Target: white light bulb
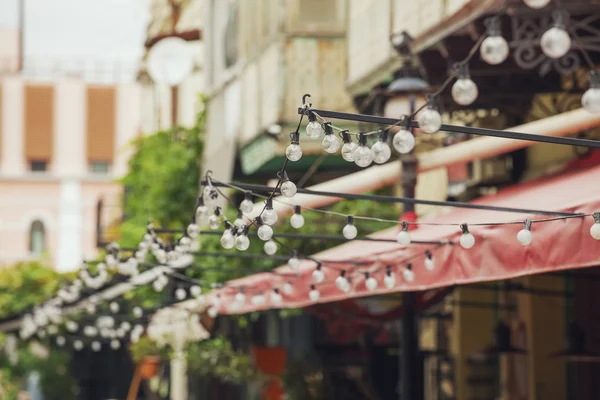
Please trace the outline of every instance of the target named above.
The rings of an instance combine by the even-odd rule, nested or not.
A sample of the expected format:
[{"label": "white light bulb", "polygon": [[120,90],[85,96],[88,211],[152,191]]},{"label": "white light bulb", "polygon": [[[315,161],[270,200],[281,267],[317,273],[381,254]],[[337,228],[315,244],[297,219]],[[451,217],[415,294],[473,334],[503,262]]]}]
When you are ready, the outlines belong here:
[{"label": "white light bulb", "polygon": [[282,289],[284,294],[289,295],[293,294],[294,290],[293,286],[290,282],[286,282],[283,286]]},{"label": "white light bulb", "polygon": [[318,290],[314,289],[311,289],[309,293],[309,297],[311,301],[316,302],[318,301],[320,297],[320,293]]},{"label": "white light bulb", "polygon": [[244,234],[237,236],[235,240],[235,248],[241,251],[244,251],[248,249],[250,244],[249,238]]},{"label": "white light bulb", "polygon": [[153,236],[149,233],[146,233],[143,237],[143,241],[148,245],[152,244],[154,240]]},{"label": "white light bulb", "polygon": [[[246,223],[241,214],[240,216],[238,216],[234,222],[234,226],[241,229],[245,227],[246,225]],[[216,229],[219,227],[217,226],[218,227],[214,229]]]},{"label": "white light bulb", "polygon": [[435,268],[435,263],[432,257],[426,257],[425,260],[424,264],[426,269],[429,271],[433,271]]},{"label": "white light bulb", "polygon": [[271,295],[270,300],[271,298],[271,303],[277,305],[281,304],[283,300],[281,294],[280,294],[277,292],[273,292]]},{"label": "white light bulb", "polygon": [[56,344],[60,347],[64,346],[66,344],[66,340],[65,337],[61,336],[58,336],[56,339]]},{"label": "white light bulb", "polygon": [[162,264],[166,263],[167,258],[166,251],[162,249],[160,249],[156,251],[154,255],[159,263]]},{"label": "white light bulb", "polygon": [[346,224],[343,229],[343,235],[346,239],[351,240],[357,237],[357,228],[352,224]]},{"label": "white light bulb", "polygon": [[373,277],[369,277],[365,282],[365,284],[366,288],[370,291],[373,291],[377,289],[378,284],[377,280]]},{"label": "white light bulb", "polygon": [[206,207],[203,203],[196,208],[195,214],[197,219],[199,220],[205,217],[208,213],[208,207]]},{"label": "white light bulb", "polygon": [[407,231],[401,230],[396,236],[396,241],[400,244],[404,246],[406,246],[410,244],[411,243],[411,239],[409,234]]},{"label": "white light bulb", "polygon": [[403,270],[403,277],[406,282],[413,282],[414,280],[414,273],[411,269],[407,268]]},{"label": "white light bulb", "polygon": [[281,184],[281,194],[285,197],[290,198],[294,196],[297,192],[297,188],[295,184],[291,181],[287,180]]},{"label": "white light bulb", "polygon": [[371,148],[373,155],[373,161],[378,164],[382,164],[386,162],[390,159],[391,155],[391,149],[388,143],[379,139]]},{"label": "white light bulb", "polygon": [[197,285],[193,285],[192,287],[191,285],[190,292],[191,296],[195,297],[195,298],[199,297],[202,293],[202,291],[201,287]]},{"label": "white light bulb", "polygon": [[144,252],[148,250],[149,248],[149,244],[147,242],[143,241],[138,244],[138,250]]},{"label": "white light bulb", "polygon": [[320,269],[315,269],[312,273],[312,278],[315,283],[322,283],[324,280],[324,274],[322,270]]},{"label": "white light bulb", "polygon": [[133,308],[133,313],[136,318],[141,318],[143,315],[143,311],[141,307],[137,306]]},{"label": "white light bulb", "polygon": [[530,244],[532,241],[532,232],[528,229],[523,229],[519,231],[517,235],[517,239],[521,245],[525,246]]},{"label": "white light bulb", "polygon": [[189,226],[188,224],[187,232],[189,237],[192,238],[196,238],[200,232],[200,228],[197,224],[193,223],[192,222]]},{"label": "white light bulb", "polygon": [[76,340],[73,345],[74,349],[77,351],[79,351],[83,349],[83,342],[80,340]]},{"label": "white light bulb", "polygon": [[473,103],[476,99],[478,95],[478,90],[477,86],[474,81],[469,78],[458,78],[452,87],[451,92],[452,96],[455,102],[460,105],[469,105]]},{"label": "white light bulb", "polygon": [[121,345],[119,340],[113,339],[110,343],[111,349],[116,350],[120,348],[120,344]]},{"label": "white light bulb", "polygon": [[590,231],[590,235],[596,240],[600,240],[600,223],[596,222],[591,226]]},{"label": "white light bulb", "polygon": [[203,199],[205,204],[208,205],[213,205],[216,201],[218,197],[218,192],[215,187],[212,184],[206,185],[203,190]]},{"label": "white light bulb", "polygon": [[405,129],[402,129],[396,133],[393,138],[392,143],[395,150],[401,154],[408,154],[414,149],[415,145],[415,138],[413,134],[409,131]]},{"label": "white light bulb", "polygon": [[97,352],[99,352],[101,349],[101,344],[99,342],[95,341],[93,343],[92,341],[91,347],[92,351]]},{"label": "white light bulb", "polygon": [[475,239],[474,237],[471,233],[467,232],[468,233],[463,233],[460,238],[460,243],[463,248],[468,249],[472,248],[475,244]]},{"label": "white light bulb", "polygon": [[294,162],[299,160],[302,156],[302,151],[301,147],[297,144],[290,144],[286,149],[286,156],[288,160]]},{"label": "white light bulb", "polygon": [[384,278],[384,284],[387,289],[390,289],[394,287],[396,283],[396,281],[395,274],[390,272],[391,273],[386,274]]},{"label": "white light bulb", "polygon": [[275,210],[271,208],[268,208],[264,210],[264,211],[261,215],[262,220],[264,224],[269,225],[273,225],[277,222],[278,218],[278,216]]},{"label": "white light bulb", "polygon": [[266,303],[266,299],[264,295],[258,294],[260,295],[256,295],[251,298],[251,302],[253,305],[260,306],[264,305]]},{"label": "white light bulb", "polygon": [[145,262],[146,257],[146,253],[143,251],[139,250],[135,252],[135,257],[138,262],[141,263]]},{"label": "white light bulb", "polygon": [[212,306],[210,307],[209,307],[207,311],[209,316],[210,317],[214,319],[215,318],[218,316],[218,309],[216,307]]},{"label": "white light bulb", "polygon": [[420,129],[427,133],[435,133],[439,131],[441,127],[442,121],[440,113],[435,109],[430,107],[422,111],[419,115],[418,120]]},{"label": "white light bulb", "polygon": [[538,9],[542,8],[546,6],[550,3],[551,0],[524,0],[524,2],[527,6],[531,8]]},{"label": "white light bulb", "polygon": [[109,305],[110,311],[113,313],[118,313],[120,309],[120,308],[119,304],[115,302],[111,302]]},{"label": "white light bulb", "polygon": [[332,154],[336,153],[339,149],[341,145],[341,142],[339,138],[334,134],[328,134],[323,138],[322,145],[323,149],[327,152],[331,154]]},{"label": "white light bulb", "polygon": [[293,228],[298,229],[302,228],[305,222],[305,220],[303,216],[300,214],[296,213],[292,215],[292,217],[290,219],[290,223]]},{"label": "white light bulb", "polygon": [[316,121],[312,121],[307,124],[306,129],[306,133],[309,137],[313,139],[317,139],[320,138],[323,133],[323,129],[321,125]]},{"label": "white light bulb", "polygon": [[78,329],[78,325],[76,322],[72,321],[67,321],[65,325],[66,325],[66,329],[70,332],[76,332]]},{"label": "white light bulb", "polygon": [[235,238],[232,233],[230,229],[226,229],[221,237],[220,242],[222,247],[226,249],[230,249],[234,247],[235,243]]},{"label": "white light bulb", "polygon": [[358,149],[358,145],[354,142],[343,143],[345,144],[342,147],[341,153],[342,157],[345,161],[352,162],[356,161],[355,160],[354,154],[357,149]]},{"label": "white light bulb", "polygon": [[175,292],[175,296],[177,300],[184,300],[187,296],[186,290],[182,288],[178,288]]},{"label": "white light bulb", "polygon": [[234,301],[239,304],[241,304],[245,303],[246,299],[246,297],[244,293],[242,292],[237,292],[234,297]]},{"label": "white light bulb", "polygon": [[268,225],[263,224],[258,228],[257,233],[259,238],[264,241],[267,241],[271,239],[273,235],[273,229]]},{"label": "white light bulb", "polygon": [[600,88],[592,87],[585,92],[582,98],[582,106],[588,111],[592,113],[600,113]]},{"label": "white light bulb", "polygon": [[370,166],[373,161],[373,152],[367,146],[361,145],[356,150],[354,153],[354,161],[357,166],[364,168]]},{"label": "white light bulb", "polygon": [[[221,221],[220,217],[217,215],[213,214],[208,218],[208,222],[209,228],[215,230],[219,228]],[[192,235],[189,236],[193,237]]]},{"label": "white light bulb", "polygon": [[288,264],[292,270],[297,271],[300,267],[300,260],[294,255],[288,260]]},{"label": "white light bulb", "polygon": [[509,52],[509,46],[506,40],[502,36],[498,35],[488,36],[481,44],[480,49],[481,58],[487,63],[491,65],[496,65],[500,64],[506,60],[508,56]]},{"label": "white light bulb", "polygon": [[240,204],[240,205],[239,209],[245,214],[251,214],[254,208],[254,203],[249,199],[244,199]]},{"label": "white light bulb", "polygon": [[350,285],[348,281],[345,277],[340,275],[340,276],[337,277],[335,281],[335,284],[338,289],[343,292],[348,292],[350,288]]},{"label": "white light bulb", "polygon": [[567,31],[561,27],[555,26],[546,31],[541,38],[540,43],[542,50],[546,56],[556,59],[564,56],[571,48],[571,39]]},{"label": "white light bulb", "polygon": [[95,313],[96,309],[95,305],[93,304],[89,304],[86,306],[86,310],[88,314],[91,314]]},{"label": "white light bulb", "polygon": [[159,280],[155,280],[152,285],[155,292],[161,292],[163,289],[164,288],[162,284]]},{"label": "white light bulb", "polygon": [[83,328],[83,334],[86,336],[92,337],[97,335],[98,333],[98,329],[95,328],[97,327],[91,326],[85,326],[87,327]]},{"label": "white light bulb", "polygon": [[270,240],[266,242],[265,242],[263,247],[264,251],[267,255],[273,255],[277,253],[278,247],[275,241]]}]

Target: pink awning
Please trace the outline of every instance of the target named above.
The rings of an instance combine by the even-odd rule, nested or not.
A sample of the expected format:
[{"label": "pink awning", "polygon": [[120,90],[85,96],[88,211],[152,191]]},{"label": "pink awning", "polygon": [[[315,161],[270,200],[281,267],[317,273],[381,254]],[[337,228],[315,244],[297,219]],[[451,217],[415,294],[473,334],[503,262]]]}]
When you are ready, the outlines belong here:
[{"label": "pink awning", "polygon": [[[590,236],[589,230],[594,221],[592,217],[576,218],[532,224],[533,242],[527,246],[521,245],[516,238],[517,232],[523,228],[523,224],[488,226],[483,227],[469,226],[470,231],[476,238],[476,245],[467,251],[458,244],[461,233],[459,225],[463,223],[505,222],[549,218],[545,216],[456,208],[430,218],[421,219],[420,222],[437,223],[452,223],[453,226],[422,225],[409,232],[413,241],[450,241],[457,244],[437,247],[432,245],[410,245],[405,247],[391,242],[350,242],[314,255],[315,259],[337,261],[333,264],[324,263],[325,282],[316,286],[320,293],[319,303],[338,301],[343,299],[406,291],[418,291],[461,284],[507,279],[527,275],[600,265],[600,243]],[[514,186],[501,191],[497,194],[477,199],[472,203],[498,206],[581,213],[589,214],[600,210],[600,165],[583,171],[567,173]],[[272,273],[261,273],[228,282],[227,286],[211,295],[219,294],[221,299],[219,312],[225,314],[245,313],[261,309],[305,307],[314,304],[308,296],[316,263],[305,259],[296,275],[286,266],[278,268]],[[351,279],[352,288],[347,294],[338,290],[334,282],[341,268],[345,268]],[[387,264],[395,271],[396,285],[391,289],[384,288],[383,281]],[[364,274],[367,270],[379,282],[378,288],[374,291],[366,290]],[[414,282],[406,282],[401,274],[407,263],[411,261],[414,274]],[[394,239],[399,228],[395,227],[372,235],[372,237]],[[431,272],[424,267],[426,249],[432,251],[435,267]],[[240,304],[232,301],[239,287],[245,287],[246,303]],[[284,300],[278,306],[271,301],[272,289],[277,287]],[[287,280],[293,284],[294,293],[286,294],[282,289]],[[252,297],[259,294],[265,295],[266,302],[252,301]],[[350,263],[357,261],[365,264],[357,265]]]}]

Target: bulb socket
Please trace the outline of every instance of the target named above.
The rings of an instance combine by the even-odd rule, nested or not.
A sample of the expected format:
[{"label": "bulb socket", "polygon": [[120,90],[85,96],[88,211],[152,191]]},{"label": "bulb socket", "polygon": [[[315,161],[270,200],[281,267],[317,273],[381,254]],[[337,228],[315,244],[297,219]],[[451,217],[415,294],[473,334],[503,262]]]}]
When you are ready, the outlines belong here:
[{"label": "bulb socket", "polygon": [[315,269],[320,271],[322,268],[322,264],[320,263],[318,263],[316,267],[317,268]]},{"label": "bulb socket", "polygon": [[348,217],[347,215],[347,224],[349,225],[353,225],[354,223],[354,217],[349,215]]},{"label": "bulb socket", "polygon": [[344,143],[351,143],[351,140],[350,135],[348,130],[344,130],[341,132],[342,138]]},{"label": "bulb socket", "polygon": [[363,133],[362,132],[358,134],[358,142],[360,146],[366,146],[367,142],[367,136]]},{"label": "bulb socket", "polygon": [[317,119],[316,114],[312,111],[308,111],[308,114],[307,114],[309,122],[315,122]]},{"label": "bulb socket", "polygon": [[248,191],[244,193],[244,199],[247,200],[252,201],[252,193]]},{"label": "bulb socket", "polygon": [[456,63],[454,67],[457,73],[457,77],[460,79],[469,79],[470,77],[469,67],[468,64],[464,63]]},{"label": "bulb socket", "polygon": [[255,220],[258,227],[259,225],[259,227],[263,225],[264,225],[264,223],[261,216],[258,216]]},{"label": "bulb socket", "polygon": [[365,279],[369,279],[370,277],[370,273],[369,272],[365,272]]},{"label": "bulb socket", "polygon": [[300,135],[298,131],[296,131],[290,133],[290,143],[298,145],[299,143],[299,139]]},{"label": "bulb socket", "polygon": [[432,258],[432,254],[428,249],[426,252],[425,250],[425,255],[427,259],[431,260]]},{"label": "bulb socket", "polygon": [[592,70],[594,71],[590,71],[589,75],[590,81],[590,88],[594,88],[596,89],[600,88],[600,71],[596,70]]},{"label": "bulb socket", "polygon": [[468,228],[468,224],[464,223],[465,224],[461,224],[460,227],[463,234],[467,234],[470,233]]},{"label": "bulb socket", "polygon": [[600,212],[594,212],[592,215],[594,219],[595,223],[600,223]]},{"label": "bulb socket", "polygon": [[266,209],[270,209],[269,210],[273,209],[273,199],[271,198],[267,198],[266,203]]},{"label": "bulb socket", "polygon": [[528,219],[527,218],[524,222],[524,229],[528,230],[529,232],[531,229],[532,221]]},{"label": "bulb socket", "polygon": [[221,215],[221,208],[218,206],[216,206],[214,210],[214,215],[219,216]]},{"label": "bulb socket", "polygon": [[413,264],[409,263],[406,265],[406,269],[410,271],[412,270],[412,265]]},{"label": "bulb socket", "polygon": [[294,213],[298,215],[302,214],[301,213],[301,207],[300,205],[296,205],[295,207],[294,205]]},{"label": "bulb socket", "polygon": [[484,24],[486,28],[488,37],[489,36],[500,36],[502,32],[501,27],[501,21],[499,17],[497,16],[493,16],[495,17],[491,17],[484,20]]},{"label": "bulb socket", "polygon": [[331,122],[326,122],[322,124],[325,132],[325,135],[331,135],[334,133],[333,130]]},{"label": "bulb socket", "polygon": [[279,294],[279,289],[278,288],[274,288],[273,290],[275,294]]},{"label": "bulb socket", "polygon": [[340,276],[343,277],[345,277],[346,273],[346,270],[341,270],[340,272]]},{"label": "bulb socket", "polygon": [[564,10],[560,9],[557,9],[552,13],[554,21],[554,27],[562,29],[566,29],[566,27],[570,17],[568,13]]},{"label": "bulb socket", "polygon": [[243,217],[243,213],[240,208],[239,210],[238,208],[237,218],[238,218],[242,219]]},{"label": "bulb socket", "polygon": [[386,268],[386,274],[387,276],[391,276],[392,271],[392,267],[391,265],[387,265]]},{"label": "bulb socket", "polygon": [[402,231],[407,232],[408,230],[408,226],[409,226],[407,221],[402,221],[401,225],[402,227]]},{"label": "bulb socket", "polygon": [[381,129],[379,135],[379,141],[383,142],[387,142],[389,134],[388,135],[388,130],[384,129]]}]

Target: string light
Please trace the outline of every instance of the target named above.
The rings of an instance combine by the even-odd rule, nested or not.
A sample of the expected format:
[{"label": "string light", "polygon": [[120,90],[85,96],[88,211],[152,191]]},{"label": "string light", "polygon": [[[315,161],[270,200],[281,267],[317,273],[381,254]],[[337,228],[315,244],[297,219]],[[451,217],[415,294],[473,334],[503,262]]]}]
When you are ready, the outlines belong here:
[{"label": "string light", "polygon": [[406,221],[402,221],[402,228],[400,232],[396,235],[396,241],[400,244],[404,246],[408,246],[411,242],[411,238],[408,232],[408,224]]},{"label": "string light", "polygon": [[196,285],[192,285],[190,288],[190,295],[196,298],[202,295],[202,290],[200,286]]},{"label": "string light", "polygon": [[476,99],[478,95],[478,90],[477,86],[470,76],[467,64],[458,64],[458,77],[451,90],[451,94],[453,99],[457,104],[465,106],[472,104]]},{"label": "string light", "polygon": [[325,135],[322,142],[322,146],[325,151],[331,154],[336,153],[339,149],[341,145],[340,140],[333,132],[333,129],[330,122],[326,122],[322,125],[325,127]]},{"label": "string light", "polygon": [[406,282],[410,282],[409,283],[414,281],[414,273],[412,270],[412,265],[413,264],[409,263],[403,271],[403,277]]},{"label": "string light", "polygon": [[135,252],[135,257],[138,262],[141,263],[145,262],[146,258],[146,253],[143,251],[139,250]]},{"label": "string light", "polygon": [[137,306],[136,305],[133,309],[133,313],[134,317],[139,318],[141,318],[143,315],[143,311],[141,307]]},{"label": "string light", "polygon": [[566,24],[566,16],[563,12],[559,11],[554,13],[554,26],[547,30],[541,37],[540,44],[541,48],[545,55],[551,58],[556,59],[563,57],[571,48],[571,39],[565,28]]},{"label": "string light", "polygon": [[249,214],[253,212],[254,208],[254,204],[252,200],[252,193],[248,192],[247,191],[244,195],[244,199],[240,204],[239,209],[245,214]]},{"label": "string light", "polygon": [[[244,219],[242,209],[238,210],[237,218],[235,220],[233,225],[237,228],[239,229],[243,228],[246,224],[245,220]],[[212,228],[215,229],[219,228],[218,227],[218,225],[216,228]]]},{"label": "string light", "polygon": [[590,235],[596,240],[600,240],[600,212],[595,212],[594,214],[593,212],[594,224],[591,226],[590,231]]},{"label": "string light", "polygon": [[314,113],[309,113],[308,116],[309,122],[306,127],[306,135],[313,139],[318,139],[322,136],[323,132],[323,129],[319,123],[317,122],[316,117]]},{"label": "string light", "polygon": [[65,326],[67,330],[68,331],[72,333],[76,332],[79,328],[77,322],[73,321],[67,321],[65,325]]},{"label": "string light", "polygon": [[131,324],[127,321],[123,321],[121,324],[121,329],[128,331],[132,329]]},{"label": "string light", "polygon": [[344,227],[342,233],[345,238],[349,240],[356,238],[357,234],[357,229],[354,225],[354,217],[352,216],[347,216],[347,223]]},{"label": "string light", "polygon": [[365,134],[360,133],[358,137],[359,144],[358,148],[354,151],[354,161],[357,166],[364,168],[369,166],[373,161],[373,154],[371,150],[367,145],[367,138]]},{"label": "string light", "polygon": [[111,339],[110,345],[111,349],[116,350],[118,350],[120,348],[121,344],[119,340],[115,339],[113,339],[112,341]]},{"label": "string light", "polygon": [[507,59],[509,52],[509,46],[506,40],[501,35],[501,20],[497,17],[493,17],[485,20],[484,22],[487,28],[487,37],[482,42],[480,48],[480,54],[482,59],[487,63],[491,65],[497,65],[502,63]]},{"label": "string light", "polygon": [[268,198],[266,201],[266,206],[264,210],[261,215],[263,223],[267,225],[273,225],[277,222],[278,218],[278,216],[276,212],[273,208],[273,202],[272,198]]},{"label": "string light", "polygon": [[304,226],[305,220],[301,213],[301,206],[296,205],[298,206],[294,206],[294,213],[291,217],[290,219],[290,223],[293,228],[298,229],[302,228]]},{"label": "string light", "polygon": [[74,349],[77,351],[81,351],[83,348],[83,342],[80,340],[75,340],[73,344]]},{"label": "string light", "polygon": [[[215,207],[213,215],[211,215],[208,219],[208,224],[210,229],[215,230],[219,228],[221,221],[220,214],[221,216],[221,211],[220,207]],[[190,235],[190,237],[195,237],[191,235]]]},{"label": "string light", "polygon": [[352,141],[348,130],[344,130],[341,132],[344,144],[343,145],[341,151],[342,158],[346,161],[351,162],[355,161],[354,153],[358,149],[358,145]]},{"label": "string light", "polygon": [[350,289],[350,284],[348,280],[345,276],[346,275],[346,271],[341,269],[340,274],[336,279],[335,282],[336,287],[341,291],[345,293],[347,293]]},{"label": "string light", "polygon": [[204,204],[204,200],[201,196],[198,200],[197,206],[195,212],[196,218],[199,220],[205,217],[208,213],[208,207]]},{"label": "string light", "polygon": [[600,113],[600,73],[595,70],[590,72],[589,76],[590,78],[590,88],[586,91],[582,97],[582,106],[588,111],[592,113]]},{"label": "string light", "polygon": [[230,222],[225,220],[225,224],[226,228],[223,233],[220,240],[221,246],[226,249],[230,249],[234,247],[235,245],[235,238],[232,232],[232,227]]},{"label": "string light", "polygon": [[265,296],[261,294],[257,294],[251,298],[251,303],[256,306],[261,306],[265,304],[266,304],[266,300]]},{"label": "string light", "polygon": [[246,301],[246,297],[243,291],[243,288],[240,288],[238,292],[236,293],[234,297],[234,301],[239,304],[244,304]]},{"label": "string light", "polygon": [[365,285],[367,289],[367,290],[372,291],[376,290],[378,285],[378,283],[376,279],[374,277],[370,276],[370,273],[369,272],[365,272]]},{"label": "string light", "polygon": [[272,238],[273,234],[273,230],[270,226],[263,223],[263,219],[259,216],[256,220],[257,225],[259,226],[257,230],[257,234],[260,239],[264,241],[268,241]]},{"label": "string light", "polygon": [[218,309],[216,307],[212,306],[208,308],[207,312],[209,316],[210,317],[214,319],[215,318],[218,316]]},{"label": "string light", "polygon": [[518,232],[517,237],[518,242],[522,245],[525,246],[529,245],[532,241],[533,236],[532,238],[531,227],[532,221],[530,220],[525,220],[524,224],[524,228]]},{"label": "string light", "polygon": [[119,304],[118,303],[113,301],[109,305],[110,311],[115,314],[119,312],[120,308]]},{"label": "string light", "polygon": [[91,345],[91,348],[93,352],[99,352],[101,350],[101,346],[100,342],[96,341],[93,341]]},{"label": "string light", "polygon": [[290,198],[294,196],[297,192],[297,188],[295,184],[288,178],[287,172],[283,171],[281,189],[280,187],[281,194],[285,197]]},{"label": "string light", "polygon": [[424,265],[425,263],[425,268],[429,271],[433,271],[435,268],[435,263],[433,259],[432,253],[428,250],[425,253],[426,259],[425,257]]},{"label": "string light", "polygon": [[300,261],[297,256],[297,252],[294,250],[292,253],[292,257],[288,260],[288,264],[292,270],[297,271],[300,267]]},{"label": "string light", "polygon": [[288,295],[288,296],[293,294],[294,293],[294,289],[292,284],[290,284],[292,283],[288,281],[286,282],[285,282],[282,288],[284,294]]},{"label": "string light", "polygon": [[283,300],[281,294],[279,293],[279,289],[275,288],[274,288],[270,298],[272,304],[276,305],[280,305],[281,304]]},{"label": "string light", "polygon": [[549,4],[551,0],[524,0],[524,3],[529,7],[535,9],[539,9],[543,8]]},{"label": "string light", "polygon": [[187,296],[187,292],[182,288],[178,288],[177,290],[176,288],[175,295],[176,299],[180,301],[184,300]]},{"label": "string light", "polygon": [[373,161],[378,164],[382,164],[386,162],[390,159],[391,155],[391,149],[388,143],[388,134],[387,130],[381,130],[379,135],[379,139],[372,145],[371,149],[373,156]]},{"label": "string light", "polygon": [[312,278],[314,282],[318,284],[323,282],[325,277],[323,272],[322,270],[322,266],[319,262],[319,264],[317,264],[316,268],[312,273]]},{"label": "string light", "polygon": [[316,289],[315,285],[311,285],[311,289],[309,293],[309,299],[314,302],[316,302],[319,300],[320,296],[320,292]]},{"label": "string light", "polygon": [[209,205],[214,205],[216,201],[218,198],[218,192],[209,180],[208,186],[207,184],[203,189],[203,198],[204,204]]},{"label": "string light", "polygon": [[250,245],[250,241],[247,235],[248,229],[247,225],[241,232],[238,232],[238,236],[235,239],[235,247],[240,251],[244,251],[248,249]]},{"label": "string light", "polygon": [[409,118],[405,118],[405,126],[398,131],[394,136],[392,142],[393,147],[398,153],[403,154],[408,154],[414,149],[415,145],[415,138],[408,128]]},{"label": "string light", "polygon": [[289,161],[295,162],[301,159],[302,155],[302,150],[299,144],[299,136],[298,132],[291,132],[290,135],[290,145],[286,149],[286,156]]},{"label": "string light", "polygon": [[436,107],[434,97],[430,96],[428,100],[427,108],[420,112],[418,118],[419,128],[423,131],[430,134],[438,132],[440,130],[442,122],[441,116]]},{"label": "string light", "polygon": [[461,226],[462,234],[460,238],[460,243],[463,248],[468,249],[472,248],[473,247],[475,243],[475,239],[473,235],[469,232],[467,224],[462,224]]},{"label": "string light", "polygon": [[62,336],[58,336],[56,339],[56,343],[59,347],[63,347],[66,343],[66,338]]},{"label": "string light", "polygon": [[265,242],[263,246],[264,252],[268,255],[273,255],[277,253],[278,248],[277,243],[272,240],[268,240],[270,241]]},{"label": "string light", "polygon": [[384,285],[387,289],[391,289],[395,286],[396,282],[395,274],[392,272],[391,267],[389,264],[387,267],[386,265],[386,273],[384,277]]}]

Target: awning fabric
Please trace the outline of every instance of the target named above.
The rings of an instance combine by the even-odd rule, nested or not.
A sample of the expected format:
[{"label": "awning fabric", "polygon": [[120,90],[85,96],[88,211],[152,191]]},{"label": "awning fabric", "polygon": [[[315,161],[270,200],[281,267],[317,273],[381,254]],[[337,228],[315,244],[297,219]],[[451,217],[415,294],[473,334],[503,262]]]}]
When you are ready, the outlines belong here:
[{"label": "awning fabric", "polygon": [[[418,291],[454,285],[506,279],[527,275],[600,265],[600,243],[590,236],[589,230],[594,221],[592,217],[577,218],[532,224],[533,242],[528,246],[522,246],[515,237],[523,225],[470,226],[469,231],[477,238],[473,249],[464,249],[458,244],[461,233],[460,224],[521,221],[528,219],[543,219],[549,217],[493,211],[455,208],[445,213],[419,220],[428,223],[453,223],[453,226],[422,225],[410,232],[412,240],[427,241],[450,241],[456,244],[437,247],[430,245],[410,245],[405,247],[391,242],[350,242],[314,255],[319,260],[366,262],[362,265],[324,263],[325,282],[316,286],[320,293],[319,303],[331,302],[349,298],[404,291]],[[587,170],[567,173],[513,186],[490,196],[477,199],[472,203],[508,207],[582,213],[589,214],[600,210],[600,165]],[[261,273],[231,281],[217,292],[221,298],[219,312],[223,314],[236,314],[271,308],[298,308],[314,304],[308,296],[316,263],[305,260],[296,275],[288,266],[278,268],[272,273]],[[344,267],[351,278],[352,288],[347,294],[337,289],[333,281]],[[383,286],[386,265],[391,265],[396,277],[396,286],[389,290]],[[364,272],[369,271],[379,284],[375,291],[368,291],[365,286]],[[435,264],[433,272],[424,268],[425,250],[432,251]],[[396,236],[398,226],[372,235],[373,237],[390,239]],[[414,281],[409,283],[403,279],[402,272],[408,262],[412,263]],[[239,287],[245,287],[246,301],[243,305],[234,302],[233,298]],[[275,305],[269,300],[274,288],[278,288],[284,300],[280,305]],[[292,282],[294,290],[292,294],[283,294],[282,287],[286,281]],[[252,296],[264,293],[267,302],[252,301]]]}]

